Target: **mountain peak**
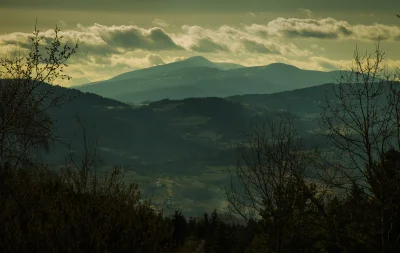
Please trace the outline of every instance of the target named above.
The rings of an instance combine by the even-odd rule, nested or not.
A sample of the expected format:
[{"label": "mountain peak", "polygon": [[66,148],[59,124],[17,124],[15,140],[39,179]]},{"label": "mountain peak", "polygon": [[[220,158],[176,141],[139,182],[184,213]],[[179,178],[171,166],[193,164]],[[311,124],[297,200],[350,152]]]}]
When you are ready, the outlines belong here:
[{"label": "mountain peak", "polygon": [[284,63],[278,62],[274,62],[276,63],[272,63],[265,66],[267,68],[284,68],[299,69],[298,67]]},{"label": "mountain peak", "polygon": [[192,56],[194,57],[190,57],[182,61],[183,62],[189,62],[187,61],[196,62],[202,62],[213,63],[206,58],[202,56]]}]

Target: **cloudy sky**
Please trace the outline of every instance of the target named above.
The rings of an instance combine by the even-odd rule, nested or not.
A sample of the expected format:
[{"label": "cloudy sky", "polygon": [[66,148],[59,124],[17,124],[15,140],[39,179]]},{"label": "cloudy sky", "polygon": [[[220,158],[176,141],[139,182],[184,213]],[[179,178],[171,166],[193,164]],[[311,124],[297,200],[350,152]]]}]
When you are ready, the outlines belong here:
[{"label": "cloudy sky", "polygon": [[213,61],[238,63],[247,66],[264,65],[275,62],[285,62],[305,69],[328,70],[344,68],[349,64],[356,44],[362,50],[372,50],[379,37],[381,46],[387,53],[387,64],[392,68],[400,65],[400,19],[395,16],[400,12],[399,0],[239,0],[34,0],[0,0],[0,52],[2,56],[15,50],[17,44],[23,48],[32,31],[37,17],[39,28],[45,36],[51,36],[51,29],[58,25],[66,41],[73,42],[79,40],[79,51],[71,60],[68,72],[73,78],[71,82],[61,84],[67,86],[107,79],[124,72],[170,62],[197,55],[201,55]]}]

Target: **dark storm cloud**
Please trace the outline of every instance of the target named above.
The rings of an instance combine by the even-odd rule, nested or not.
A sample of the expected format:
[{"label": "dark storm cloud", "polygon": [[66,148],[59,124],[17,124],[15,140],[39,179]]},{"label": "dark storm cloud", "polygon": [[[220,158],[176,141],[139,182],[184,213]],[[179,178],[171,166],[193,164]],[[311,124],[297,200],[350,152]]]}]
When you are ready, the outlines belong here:
[{"label": "dark storm cloud", "polygon": [[346,21],[342,21],[331,18],[316,19],[282,18],[278,18],[271,21],[266,25],[254,24],[245,28],[247,32],[265,38],[277,36],[291,38],[295,37],[309,39],[328,39],[332,40],[341,39],[370,40],[375,40],[379,38],[381,40],[393,40],[400,35],[400,28],[396,26],[385,25],[381,24],[363,25],[358,24],[352,25]]},{"label": "dark storm cloud", "polygon": [[340,25],[338,28],[338,32],[346,36],[349,36],[353,34],[353,30],[352,32],[350,29]]},{"label": "dark storm cloud", "polygon": [[291,18],[289,19],[279,18],[275,20],[270,22],[269,25],[277,30],[287,37],[303,37],[307,38],[330,39],[336,39],[340,37],[344,37],[352,35],[351,26],[347,22],[339,21],[329,18],[319,20],[313,19],[303,19]]},{"label": "dark storm cloud", "polygon": [[329,39],[335,39],[339,37],[338,33],[320,31],[306,30],[288,30],[284,32],[287,37],[303,37],[310,38]]},{"label": "dark storm cloud", "polygon": [[[61,31],[59,36],[63,36],[62,42],[72,45],[78,42],[79,46],[77,54],[81,57],[74,57],[75,61],[85,61],[90,58],[100,64],[107,63],[100,57],[108,57],[114,54],[122,54],[126,52],[139,49],[149,51],[178,50],[184,50],[181,46],[177,45],[163,29],[157,27],[149,29],[145,29],[134,26],[105,26],[97,24],[88,27],[78,26],[78,29]],[[30,39],[33,35],[29,33],[9,33],[0,35],[0,46],[6,50],[13,46],[17,46],[22,49],[28,49],[32,46]],[[41,33],[43,37],[42,44],[47,46],[52,42],[54,34],[54,30],[49,30]]]},{"label": "dark storm cloud", "polygon": [[109,46],[118,47],[126,49],[140,49],[152,51],[163,50],[182,50],[183,48],[177,45],[166,32],[162,29],[157,27],[153,28],[147,30],[136,26],[104,26],[99,24],[95,24],[94,26],[86,28],[89,30],[99,35]]},{"label": "dark storm cloud", "polygon": [[[87,64],[88,62],[96,64],[110,64],[112,55],[120,55],[137,50],[151,51],[186,50],[176,44],[166,32],[160,28],[143,29],[135,26],[105,26],[97,24],[88,27],[80,26],[75,30],[69,30],[61,31],[59,35],[63,37],[61,42],[73,45],[78,42],[79,46],[77,51],[77,55],[70,60],[70,63]],[[21,49],[30,49],[32,34],[28,33],[9,33],[0,35],[0,53],[14,52],[16,46]],[[41,33],[42,38],[41,45],[50,45],[54,37],[54,30],[49,30]],[[160,64],[161,58],[157,59],[153,57],[148,59],[153,64]]]},{"label": "dark storm cloud", "polygon": [[140,30],[136,28],[132,28],[124,31],[113,31],[104,36],[107,43],[111,46],[115,46],[130,49],[160,50],[183,49],[176,45],[173,41],[162,29],[158,28],[153,28],[149,30],[149,32],[144,34],[140,32]]}]

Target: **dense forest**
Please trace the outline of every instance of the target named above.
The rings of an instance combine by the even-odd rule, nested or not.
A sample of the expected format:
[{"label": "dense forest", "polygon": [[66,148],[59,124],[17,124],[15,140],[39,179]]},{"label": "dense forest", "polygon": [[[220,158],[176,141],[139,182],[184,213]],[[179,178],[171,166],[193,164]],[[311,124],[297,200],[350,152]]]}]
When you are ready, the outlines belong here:
[{"label": "dense forest", "polygon": [[[79,159],[67,155],[64,167],[55,169],[42,161],[52,143],[61,141],[53,133],[55,123],[47,113],[75,100],[57,92],[56,86],[49,85],[61,78],[71,78],[63,72],[68,60],[78,49],[78,45],[63,44],[56,28],[53,40],[46,48],[42,48],[43,39],[37,29],[32,36],[32,49],[28,55],[0,59],[0,247],[0,252],[220,252],[244,252],[248,253],[331,252],[400,252],[400,91],[398,74],[387,75],[384,68],[385,54],[378,44],[375,52],[363,54],[355,50],[352,70],[343,73],[338,84],[328,86],[334,91],[320,106],[319,128],[315,131],[330,147],[308,146],[308,139],[299,135],[294,116],[288,113],[273,115],[261,125],[256,125],[248,132],[246,140],[237,145],[237,163],[235,173],[224,189],[231,213],[207,212],[198,217],[186,217],[177,209],[173,215],[165,215],[163,211],[153,208],[151,202],[142,199],[137,185],[124,182],[124,169],[115,165],[107,174],[99,174],[95,165],[98,154],[98,143],[88,137],[88,129],[81,123],[83,151]],[[210,98],[220,104],[213,112],[218,113],[226,103]],[[189,100],[194,109],[198,100]],[[233,118],[227,110],[226,117]],[[237,99],[252,99],[245,96]],[[267,101],[254,101],[261,104]]]}]

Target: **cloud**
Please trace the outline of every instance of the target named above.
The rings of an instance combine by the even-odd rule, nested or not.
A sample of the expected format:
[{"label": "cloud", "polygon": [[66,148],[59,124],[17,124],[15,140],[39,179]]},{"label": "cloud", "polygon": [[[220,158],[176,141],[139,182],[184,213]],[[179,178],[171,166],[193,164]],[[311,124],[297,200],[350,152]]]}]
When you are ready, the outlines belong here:
[{"label": "cloud", "polygon": [[351,27],[347,22],[341,21],[337,21],[331,18],[321,19],[322,20],[312,19],[282,18],[278,18],[268,23],[268,30],[267,28],[269,34],[280,35],[284,37],[300,37],[307,38],[330,39],[336,39],[340,36],[348,36],[352,34]]},{"label": "cloud", "polygon": [[0,35],[0,46],[6,46],[8,45],[17,46],[23,49],[29,49],[31,45],[31,43],[30,39],[32,36],[32,34],[28,33],[24,33],[17,32],[13,33]]},{"label": "cloud", "polygon": [[246,12],[246,15],[252,17],[256,17],[256,14],[252,12]]},{"label": "cloud", "polygon": [[310,61],[312,61],[320,66],[323,70],[328,71],[338,70],[345,67],[346,66],[351,62],[349,61],[344,61],[332,60],[325,57],[310,57]]},{"label": "cloud", "polygon": [[188,50],[197,52],[208,53],[212,53],[224,51],[230,52],[229,48],[226,44],[230,36],[229,33],[222,32],[217,30],[206,29],[199,26],[193,26],[183,25],[181,34],[176,34],[175,37],[180,44]]},{"label": "cloud", "polygon": [[321,45],[316,44],[312,44],[309,46],[313,49],[317,49],[321,51],[325,51],[325,48],[320,46]]},{"label": "cloud", "polygon": [[61,20],[57,23],[59,23],[59,27],[64,27],[68,26],[67,22],[63,21],[65,20]]},{"label": "cloud", "polygon": [[273,53],[265,44],[252,40],[247,39],[245,38],[241,38],[241,41],[245,48],[245,50],[251,53],[255,53],[268,54]]},{"label": "cloud", "polygon": [[298,10],[303,13],[307,15],[307,17],[310,17],[308,18],[312,17],[313,13],[310,9],[303,8],[299,8]]},{"label": "cloud", "polygon": [[152,22],[152,24],[163,28],[166,28],[170,26],[171,25],[166,22],[166,21],[159,19],[154,19]]},{"label": "cloud", "polygon": [[276,54],[296,54],[303,55],[308,53],[306,52],[301,52],[293,43],[283,42],[278,38],[278,39],[271,37],[263,37],[256,33],[252,33],[243,28],[233,27],[224,25],[216,29],[208,29],[198,26],[193,26],[183,25],[181,33],[172,36],[177,43],[188,50],[203,53],[228,53],[239,54],[256,53],[267,54],[271,53]]},{"label": "cloud", "polygon": [[90,80],[89,79],[85,77],[80,77],[82,78],[71,78],[70,85],[80,85],[88,83],[90,83]]},{"label": "cloud", "polygon": [[[257,65],[263,65],[274,62],[282,62],[310,69],[325,70],[330,70],[340,67],[341,61],[329,59],[329,55],[334,58],[345,57],[344,53],[331,53],[337,47],[341,47],[342,43],[349,48],[361,41],[363,47],[377,38],[388,41],[400,41],[400,27],[378,24],[362,25],[329,18],[320,19],[306,18],[284,18],[280,17],[266,23],[233,25],[224,25],[216,27],[207,27],[186,25],[172,29],[171,26],[162,28],[161,25],[144,29],[135,25],[118,25],[109,26],[98,24],[88,26],[78,25],[75,29],[62,30],[63,41],[71,44],[79,40],[79,46],[77,54],[73,56],[69,62],[70,66],[67,71],[75,80],[73,84],[83,82],[87,79],[93,81],[104,79],[129,71],[184,59],[196,55],[201,55],[211,60],[236,63],[246,66]],[[30,48],[29,38],[33,34],[25,33],[10,33],[0,35],[0,55],[15,49],[16,44],[25,51]],[[54,33],[51,29],[43,32],[45,43],[50,43]],[[160,19],[153,22],[162,24]],[[302,43],[300,39],[308,40]],[[393,66],[400,63],[394,62]]]},{"label": "cloud", "polygon": [[190,57],[174,57],[171,62],[176,62],[185,60],[189,58]]},{"label": "cloud", "polygon": [[197,52],[208,53],[222,51],[229,51],[228,47],[225,45],[216,43],[213,39],[209,38],[205,37],[207,38],[204,38],[197,40],[197,42],[190,46],[190,49]]},{"label": "cloud", "polygon": [[160,56],[156,54],[150,54],[146,57],[148,61],[150,66],[160,65],[165,64],[165,63],[164,59]]},{"label": "cloud", "polygon": [[[60,35],[63,36],[63,41],[73,45],[78,41],[79,46],[78,51],[78,57],[72,58],[76,61],[86,62],[89,58],[93,61],[100,64],[109,64],[107,58],[115,54],[123,54],[129,51],[142,50],[152,51],[173,50],[182,50],[184,49],[176,44],[163,29],[155,27],[147,30],[133,26],[105,26],[96,24],[92,26],[86,27],[79,25],[77,30],[65,30],[60,32]],[[0,35],[0,46],[10,45],[19,45],[20,48],[30,49],[30,44],[29,38],[33,35],[28,33],[12,33],[10,34]],[[50,44],[54,35],[54,30],[48,30],[42,33],[44,37],[44,42]]]},{"label": "cloud", "polygon": [[[86,26],[78,25],[77,29],[63,30],[58,34],[62,37],[62,42],[73,45],[78,41],[79,46],[76,55],[69,60],[69,63],[92,64],[110,64],[110,59],[112,55],[124,54],[131,51],[148,51],[152,52],[185,50],[181,46],[177,45],[170,36],[162,28],[156,27],[148,29],[144,29],[133,25],[125,26],[108,26],[97,24],[90,26]],[[0,35],[0,54],[10,52],[10,50],[14,51],[16,46],[20,49],[25,50],[29,50],[31,46],[30,38],[34,35],[30,33],[23,33],[18,32]],[[43,36],[42,45],[50,45],[54,36],[54,30],[47,30],[40,33]]]},{"label": "cloud", "polygon": [[[310,51],[300,49],[293,43],[286,41],[282,41],[282,38],[278,36],[268,36],[268,27],[261,25],[252,24],[256,29],[250,30],[248,26],[236,27],[225,25],[215,29],[204,28],[199,26],[194,26],[184,25],[181,32],[173,35],[171,35],[175,42],[188,50],[203,53],[217,53],[221,54],[226,53],[232,53],[236,55],[240,55],[252,53],[265,54],[280,54],[294,56],[305,56],[310,55]],[[258,32],[264,28],[265,34],[261,34]]]},{"label": "cloud", "polygon": [[255,24],[245,27],[245,31],[265,38],[270,37],[295,38],[335,40],[340,39],[372,41],[376,41],[377,39],[394,41],[400,38],[400,27],[380,24],[364,25],[351,25],[346,21],[342,21],[331,18],[316,19],[306,18],[308,19],[290,18],[284,18],[280,17],[271,21],[265,25]]},{"label": "cloud", "polygon": [[[163,58],[158,54],[154,54],[151,52],[184,51],[184,48],[176,44],[164,30],[158,27],[147,29],[140,28],[136,26],[107,26],[96,24],[92,26],[86,26],[78,25],[77,29],[63,30],[58,34],[63,37],[60,41],[72,45],[79,41],[79,46],[76,54],[68,60],[69,66],[66,71],[69,74],[75,79],[69,83],[59,83],[62,85],[74,85],[82,83],[88,80],[95,81],[109,78],[118,74],[135,69],[147,67],[164,63]],[[30,40],[32,33],[10,33],[0,35],[0,55],[8,54],[8,56],[18,48],[22,53],[27,52],[31,46]],[[43,37],[42,46],[49,45],[54,37],[54,29],[40,32]]]},{"label": "cloud", "polygon": [[88,31],[98,36],[106,42],[109,46],[122,48],[125,49],[142,49],[151,51],[168,50],[182,50],[183,48],[177,45],[172,39],[162,28],[156,27],[150,29],[146,29],[140,28],[134,25],[110,26],[101,25],[96,23],[92,26],[88,27],[79,26],[80,30]]}]

